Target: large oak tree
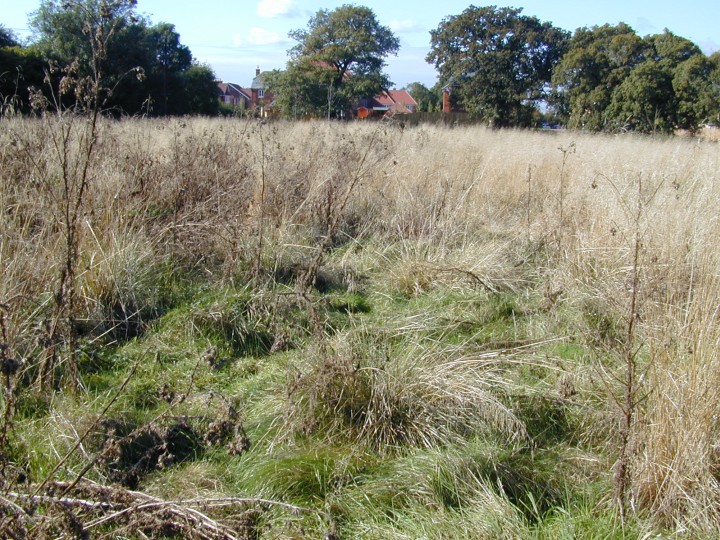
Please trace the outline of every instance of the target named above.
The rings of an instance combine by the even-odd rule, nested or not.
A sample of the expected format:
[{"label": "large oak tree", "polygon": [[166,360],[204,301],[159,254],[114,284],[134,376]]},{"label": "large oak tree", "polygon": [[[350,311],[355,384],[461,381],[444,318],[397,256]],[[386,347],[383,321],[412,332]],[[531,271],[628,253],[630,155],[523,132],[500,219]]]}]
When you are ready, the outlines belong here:
[{"label": "large oak tree", "polygon": [[547,22],[542,22],[536,18],[522,15],[522,9],[471,6],[459,15],[445,18],[436,29],[431,31],[431,50],[426,59],[437,67],[442,85],[447,85],[458,104],[468,112],[496,126],[529,125],[531,113],[545,97],[553,68],[563,55],[569,34]]},{"label": "large oak tree", "polygon": [[569,50],[555,70],[552,80],[555,86],[554,105],[569,127],[609,131],[672,132],[679,128],[694,130],[703,122],[715,117],[720,94],[713,87],[713,64],[694,43],[669,31],[641,38],[625,23],[577,29],[571,40]]},{"label": "large oak tree", "polygon": [[274,74],[269,81],[270,89],[278,96],[276,105],[288,116],[301,115],[335,115],[350,108],[360,98],[372,96],[389,87],[391,82],[383,71],[387,55],[396,54],[399,49],[399,40],[388,27],[381,25],[372,10],[363,6],[343,5],[331,11],[324,9],[320,10],[309,20],[308,27],[290,32],[290,36],[298,42],[290,51],[290,59],[286,71]]}]

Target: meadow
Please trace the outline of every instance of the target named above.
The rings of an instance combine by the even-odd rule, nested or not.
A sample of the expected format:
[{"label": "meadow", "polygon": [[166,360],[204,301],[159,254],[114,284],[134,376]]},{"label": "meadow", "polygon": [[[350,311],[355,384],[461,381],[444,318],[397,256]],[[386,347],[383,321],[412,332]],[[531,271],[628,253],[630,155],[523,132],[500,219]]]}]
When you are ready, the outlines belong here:
[{"label": "meadow", "polygon": [[443,538],[716,538],[720,533],[719,435],[720,401],[720,148],[715,141],[696,138],[495,130],[472,126],[404,126],[399,123],[264,122],[232,119],[109,120],[50,114],[35,119],[7,117],[0,120],[0,359],[2,366],[0,445],[0,533],[12,538]]}]

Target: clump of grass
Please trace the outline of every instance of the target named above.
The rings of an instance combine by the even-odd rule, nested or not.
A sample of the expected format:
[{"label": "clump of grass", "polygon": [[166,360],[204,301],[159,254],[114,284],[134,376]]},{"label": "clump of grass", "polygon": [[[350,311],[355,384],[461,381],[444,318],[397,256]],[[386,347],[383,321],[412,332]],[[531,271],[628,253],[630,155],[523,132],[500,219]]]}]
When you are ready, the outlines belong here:
[{"label": "clump of grass", "polygon": [[[394,457],[356,477],[354,482],[332,499],[331,507],[336,512],[342,533],[359,538],[405,537],[450,538],[520,538],[524,529],[524,521],[521,513],[488,479],[480,474],[474,461],[472,448],[451,447],[441,450],[415,450],[407,455]],[[484,447],[480,452],[484,454],[489,448]]]},{"label": "clump of grass", "polygon": [[[179,300],[179,287],[174,276],[176,269],[170,259],[158,257],[152,241],[138,232],[132,233],[126,230],[119,234],[111,233],[108,245],[102,245],[99,238],[94,237],[95,249],[86,251],[87,262],[86,269],[80,277],[80,293],[84,303],[85,316],[78,321],[85,334],[92,338],[102,337],[106,341],[125,341],[142,334],[150,322],[158,318]],[[89,226],[90,232],[94,234],[93,229]]]},{"label": "clump of grass", "polygon": [[257,356],[268,354],[275,340],[272,331],[272,304],[268,304],[261,295],[255,295],[247,288],[243,290],[227,290],[220,294],[213,292],[198,299],[191,308],[189,324],[211,343],[228,345],[232,354],[236,356]]},{"label": "clump of grass", "polygon": [[374,336],[371,328],[363,331],[346,332],[313,351],[307,366],[302,366],[289,383],[286,419],[292,432],[321,434],[328,439],[350,440],[381,452],[395,452],[407,447],[433,447],[460,440],[467,433],[482,430],[500,433],[510,439],[523,439],[526,434],[524,426],[502,401],[502,393],[509,388],[496,363],[465,357],[435,346],[430,342],[405,341],[391,346],[387,338]]}]

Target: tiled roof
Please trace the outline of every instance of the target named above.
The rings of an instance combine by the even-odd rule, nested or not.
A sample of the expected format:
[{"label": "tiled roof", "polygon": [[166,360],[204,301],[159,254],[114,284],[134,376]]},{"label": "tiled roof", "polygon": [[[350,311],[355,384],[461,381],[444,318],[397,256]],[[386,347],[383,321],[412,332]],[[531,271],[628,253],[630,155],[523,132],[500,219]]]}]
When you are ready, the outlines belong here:
[{"label": "tiled roof", "polygon": [[217,84],[218,88],[223,95],[243,95],[246,99],[250,99],[250,93],[249,89],[245,89],[234,83],[230,83],[218,82]]},{"label": "tiled roof", "polygon": [[387,92],[391,95],[390,96],[395,103],[400,104],[407,106],[417,106],[416,100],[405,90],[391,90]]},{"label": "tiled roof", "polygon": [[411,108],[417,106],[417,103],[407,91],[403,90],[391,90],[384,91],[377,95],[367,101],[368,106],[376,110],[387,110],[396,113],[408,113],[412,112]]}]

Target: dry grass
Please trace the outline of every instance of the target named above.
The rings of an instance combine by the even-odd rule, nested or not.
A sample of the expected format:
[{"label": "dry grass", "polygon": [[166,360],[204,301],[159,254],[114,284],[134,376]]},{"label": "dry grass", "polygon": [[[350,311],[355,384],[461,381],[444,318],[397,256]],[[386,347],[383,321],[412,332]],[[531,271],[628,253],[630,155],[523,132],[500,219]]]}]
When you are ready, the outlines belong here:
[{"label": "dry grass", "polygon": [[[78,281],[85,337],[125,339],[141,332],[172,300],[168,283],[177,274],[192,280],[230,285],[282,283],[286,295],[307,270],[346,250],[334,260],[346,277],[378,276],[378,294],[404,293],[410,299],[444,286],[459,293],[471,289],[544,298],[544,326],[533,327],[534,337],[560,329],[599,351],[596,361],[608,364],[596,374],[578,373],[578,389],[588,380],[585,404],[591,411],[582,441],[605,435],[612,450],[614,355],[623,341],[613,329],[627,322],[635,234],[640,237],[637,337],[642,373],[639,418],[633,437],[634,502],[678,530],[718,531],[717,435],[718,391],[717,262],[720,258],[720,154],[716,143],[703,139],[587,135],[566,131],[547,133],[424,126],[404,130],[393,124],[277,123],[230,120],[178,119],[102,121],[87,195],[80,220]],[[522,434],[522,424],[498,397],[506,381],[492,369],[468,368],[466,353],[416,344],[392,355],[397,360],[385,366],[381,350],[360,350],[341,335],[320,346],[302,368],[288,417],[294,430],[334,429],[377,448],[387,444],[431,446],[481,422],[507,433]],[[8,341],[25,363],[27,381],[40,362],[38,342],[52,301],[63,240],[56,213],[58,164],[50,158],[52,122],[36,119],[3,118],[0,131],[0,303],[5,304]],[[598,319],[592,324],[580,324],[567,313],[583,313]],[[362,403],[342,403],[352,392]],[[391,411],[407,411],[401,422]]]},{"label": "dry grass", "polygon": [[527,436],[524,425],[503,402],[502,396],[508,393],[513,384],[502,374],[502,362],[494,355],[461,356],[458,351],[441,349],[431,343],[404,342],[394,346],[390,344],[393,338],[374,328],[348,335],[340,335],[317,351],[307,366],[297,366],[299,371],[290,385],[286,417],[288,432],[315,433],[331,442],[348,441],[357,446],[365,445],[375,451],[395,453],[411,447],[431,448],[453,442],[459,443],[471,433],[497,432],[510,441],[523,442]]},{"label": "dry grass", "polygon": [[[638,500],[669,526],[681,530],[693,530],[712,535],[720,526],[720,518],[713,509],[718,507],[720,488],[718,480],[718,418],[720,414],[720,357],[718,353],[720,342],[717,295],[719,291],[713,263],[710,275],[699,279],[688,293],[686,305],[669,308],[668,325],[659,335],[651,337],[650,393],[646,415],[639,433],[636,489]],[[674,326],[675,333],[667,332]]]}]

